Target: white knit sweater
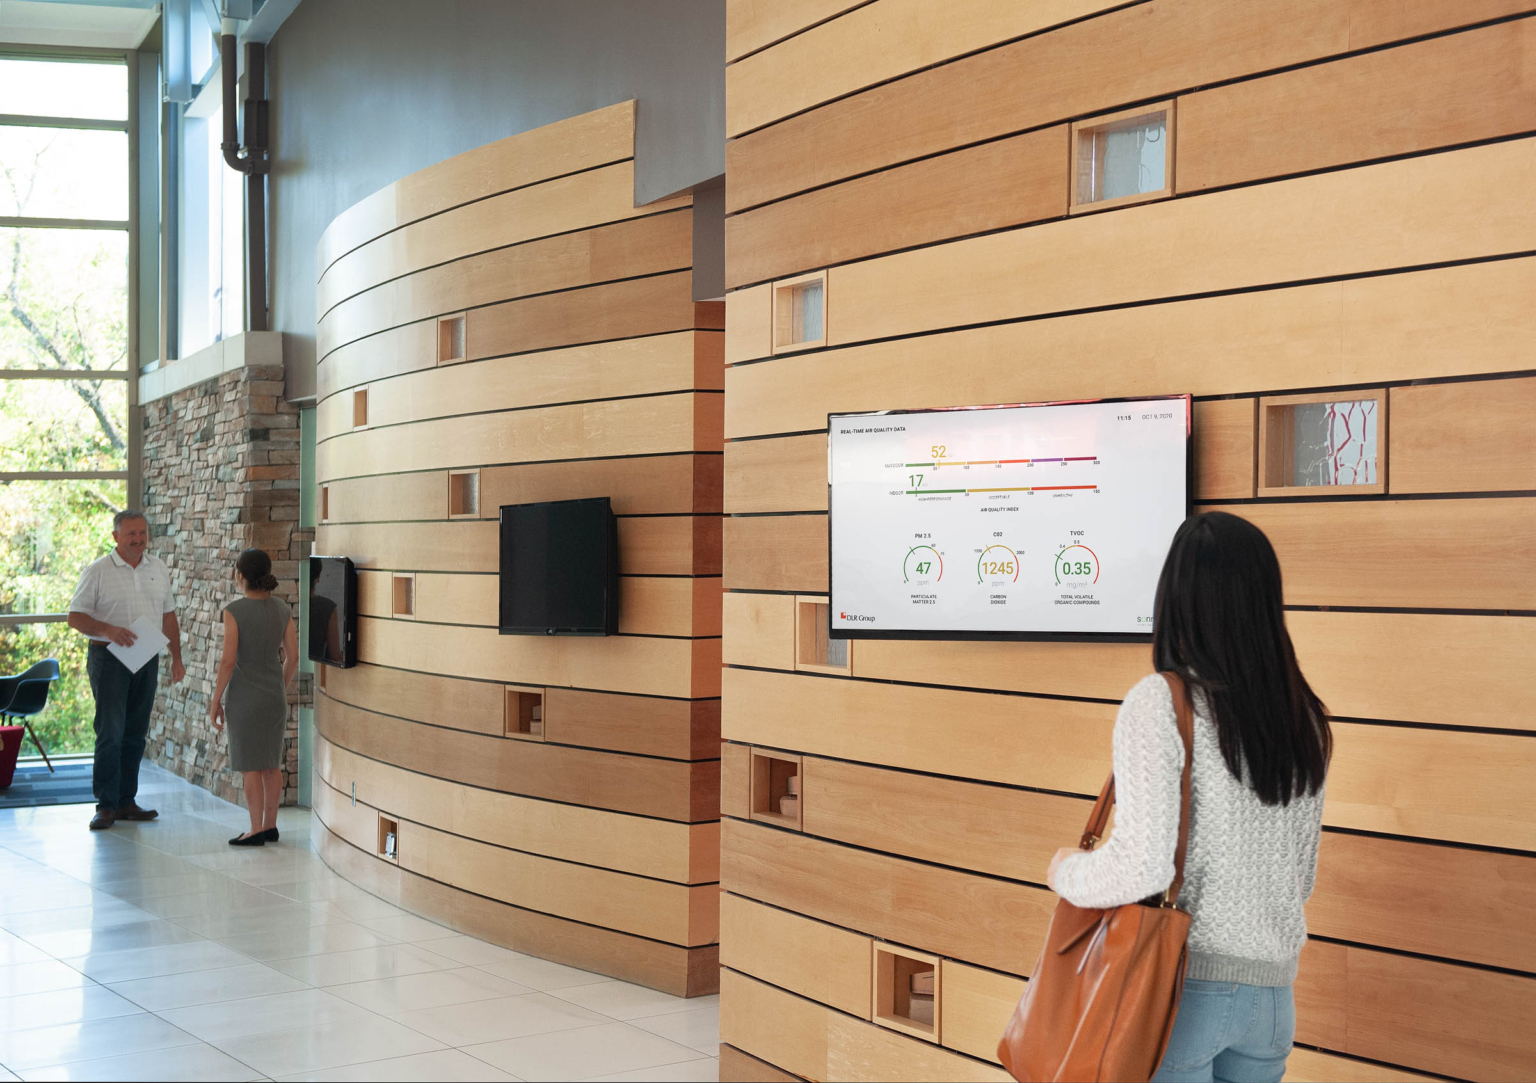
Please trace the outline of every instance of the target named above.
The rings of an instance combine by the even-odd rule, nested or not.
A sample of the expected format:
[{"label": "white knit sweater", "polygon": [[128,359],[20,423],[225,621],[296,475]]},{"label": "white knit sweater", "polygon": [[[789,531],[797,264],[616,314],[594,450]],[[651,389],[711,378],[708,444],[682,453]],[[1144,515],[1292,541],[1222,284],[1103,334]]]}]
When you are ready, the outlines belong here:
[{"label": "white knit sweater", "polygon": [[[1323,793],[1295,797],[1285,806],[1264,806],[1246,783],[1232,776],[1221,755],[1216,731],[1203,695],[1195,694],[1191,823],[1184,882],[1177,904],[1191,914],[1189,979],[1271,986],[1291,984],[1306,935],[1303,907],[1313,888],[1321,824]],[[1092,852],[1070,856],[1059,865],[1055,884],[1062,897],[1081,907],[1106,908],[1134,902],[1162,892],[1172,882],[1178,829],[1183,755],[1172,697],[1165,679],[1155,674],[1136,684],[1120,707],[1113,734],[1113,764],[1116,780],[1115,822],[1110,838]]]}]

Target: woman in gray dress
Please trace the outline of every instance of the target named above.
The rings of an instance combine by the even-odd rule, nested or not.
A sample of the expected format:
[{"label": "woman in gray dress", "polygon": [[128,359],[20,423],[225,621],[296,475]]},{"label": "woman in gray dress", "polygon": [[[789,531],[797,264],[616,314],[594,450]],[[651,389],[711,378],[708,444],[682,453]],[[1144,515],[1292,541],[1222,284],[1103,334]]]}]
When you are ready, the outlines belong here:
[{"label": "woman in gray dress", "polygon": [[232,846],[256,846],[279,840],[276,818],[283,784],[281,762],[288,710],[286,690],[298,666],[297,632],[288,603],[271,595],[277,584],[268,554],[257,548],[243,550],[236,563],[233,579],[244,595],[223,610],[224,645],[215,690],[207,712],[214,729],[224,730],[227,720],[230,768],[242,772],[251,829],[229,840]]}]

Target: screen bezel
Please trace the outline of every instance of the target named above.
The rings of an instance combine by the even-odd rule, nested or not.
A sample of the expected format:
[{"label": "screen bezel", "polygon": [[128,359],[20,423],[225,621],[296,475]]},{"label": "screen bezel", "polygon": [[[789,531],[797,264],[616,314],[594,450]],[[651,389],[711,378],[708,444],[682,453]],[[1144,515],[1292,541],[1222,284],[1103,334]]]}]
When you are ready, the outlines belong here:
[{"label": "screen bezel", "polygon": [[[359,664],[358,630],[360,618],[357,570],[355,562],[349,557],[319,554],[312,554],[306,559],[310,562],[308,566],[310,593],[316,580],[315,570],[317,562],[334,562],[340,566],[343,576],[344,611],[338,623],[342,642],[342,661],[333,661],[327,658],[316,658],[308,651],[309,643],[305,643],[305,654],[311,662],[341,669],[354,668]],[[312,619],[311,606],[306,603],[306,622]]]},{"label": "screen bezel", "polygon": [[1176,394],[1110,397],[968,406],[840,412],[827,414],[827,478],[828,636],[835,639],[967,641],[1151,643],[1152,632],[1074,632],[970,630],[836,629],[831,620],[835,568],[832,549],[832,519],[834,512],[831,453],[832,426],[839,419],[889,417],[924,414],[972,412],[989,410],[1099,404],[1164,402],[1183,400],[1186,412],[1185,455],[1185,518],[1192,514],[1194,505],[1193,414],[1193,396],[1189,393]]},{"label": "screen bezel", "polygon": [[[610,496],[558,500],[527,502],[500,506],[498,512],[497,548],[498,568],[497,575],[498,635],[514,636],[594,638],[617,635],[619,588],[617,521]],[[506,575],[503,532],[507,511],[575,504],[601,504],[606,512],[605,524],[604,599],[602,625],[586,627],[551,627],[547,625],[516,625],[503,623],[503,579]]]}]

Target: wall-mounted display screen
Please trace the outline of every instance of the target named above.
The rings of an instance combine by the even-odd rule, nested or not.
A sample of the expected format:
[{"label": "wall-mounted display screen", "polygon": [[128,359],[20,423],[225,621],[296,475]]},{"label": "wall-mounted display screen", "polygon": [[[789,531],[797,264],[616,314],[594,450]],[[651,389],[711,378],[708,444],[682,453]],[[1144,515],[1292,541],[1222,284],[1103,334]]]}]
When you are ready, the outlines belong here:
[{"label": "wall-mounted display screen", "polygon": [[309,625],[307,651],[310,660],[342,668],[349,668],[357,665],[357,578],[354,564],[350,559],[342,557],[310,557],[309,562]]},{"label": "wall-mounted display screen", "polygon": [[500,510],[500,576],[499,625],[500,634],[601,636],[616,634],[618,625],[618,581],[619,569],[617,527],[608,497],[502,506]]},{"label": "wall-mounted display screen", "polygon": [[829,415],[830,635],[848,638],[1133,638],[1150,636],[1156,584],[1169,543],[1191,508],[1191,399],[1186,396]]}]

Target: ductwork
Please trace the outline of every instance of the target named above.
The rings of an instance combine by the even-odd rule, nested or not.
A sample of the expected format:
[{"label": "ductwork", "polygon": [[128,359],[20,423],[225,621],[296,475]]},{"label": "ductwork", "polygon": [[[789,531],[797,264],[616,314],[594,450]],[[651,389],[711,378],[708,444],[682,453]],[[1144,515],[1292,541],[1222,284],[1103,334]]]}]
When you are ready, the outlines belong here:
[{"label": "ductwork", "polygon": [[246,176],[247,272],[247,330],[264,331],[269,328],[266,280],[265,176],[270,170],[268,147],[268,102],[265,97],[265,44],[249,42],[245,45],[245,69],[248,91],[244,112],[244,143],[242,147],[236,113],[238,88],[234,20],[224,19],[220,41],[221,54],[223,135],[221,147],[226,165]]}]

